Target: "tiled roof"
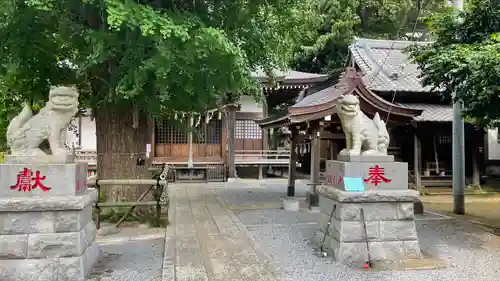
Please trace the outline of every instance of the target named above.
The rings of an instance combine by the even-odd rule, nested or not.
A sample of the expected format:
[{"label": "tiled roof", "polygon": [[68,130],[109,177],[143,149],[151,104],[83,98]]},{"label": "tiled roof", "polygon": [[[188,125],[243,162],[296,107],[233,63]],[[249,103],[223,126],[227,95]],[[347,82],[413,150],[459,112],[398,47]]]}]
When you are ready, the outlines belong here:
[{"label": "tiled roof", "polygon": [[[310,73],[291,70],[286,71],[274,70],[273,69],[273,73],[275,80],[286,83],[312,83],[326,81],[329,77],[329,75],[325,74]],[[251,73],[252,77],[256,78],[260,81],[263,82],[269,79],[269,78],[263,70],[260,69]]]},{"label": "tiled roof", "polygon": [[452,105],[433,104],[413,103],[397,103],[398,106],[406,108],[413,109],[423,110],[422,114],[414,118],[415,121],[420,122],[451,122],[453,117],[452,116]]},{"label": "tiled roof", "polygon": [[306,96],[291,107],[292,108],[307,107],[311,106],[320,105],[338,99],[341,95],[346,94],[349,87],[348,83],[343,83],[342,79],[339,83],[334,86],[329,87],[313,93]]},{"label": "tiled roof", "polygon": [[[384,92],[393,91],[416,92],[430,92],[432,87],[423,87],[418,76],[420,72],[417,68],[416,64],[410,62],[408,55],[403,52],[405,48],[417,42],[409,41],[375,40],[358,38],[350,47],[351,54],[355,62],[361,69],[365,86],[371,90]],[[420,44],[427,44],[421,42]]]}]

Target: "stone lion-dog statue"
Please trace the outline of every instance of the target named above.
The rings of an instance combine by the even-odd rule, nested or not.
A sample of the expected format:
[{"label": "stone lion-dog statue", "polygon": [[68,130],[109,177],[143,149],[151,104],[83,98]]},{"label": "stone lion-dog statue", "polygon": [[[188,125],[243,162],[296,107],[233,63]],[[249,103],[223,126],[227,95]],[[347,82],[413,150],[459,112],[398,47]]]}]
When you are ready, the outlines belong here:
[{"label": "stone lion-dog statue", "polygon": [[340,98],[337,108],[338,108],[338,113],[345,136],[346,142],[346,148],[339,152],[340,155],[387,155],[387,151],[389,143],[389,134],[387,130],[386,125],[380,118],[379,114],[377,112],[372,120],[361,111],[358,97],[349,94]]},{"label": "stone lion-dog statue", "polygon": [[[68,162],[71,154],[64,144],[66,140],[67,128],[73,118],[78,111],[78,100],[79,94],[76,88],[67,86],[61,86],[57,87],[51,87],[49,94],[49,100],[44,107],[40,110],[38,114],[34,115],[29,104],[25,104],[24,108],[16,117],[12,119],[7,129],[6,139],[11,151],[11,156],[17,157],[18,156],[30,158],[30,162]],[[46,139],[49,145],[51,154],[45,152],[39,147]]]}]

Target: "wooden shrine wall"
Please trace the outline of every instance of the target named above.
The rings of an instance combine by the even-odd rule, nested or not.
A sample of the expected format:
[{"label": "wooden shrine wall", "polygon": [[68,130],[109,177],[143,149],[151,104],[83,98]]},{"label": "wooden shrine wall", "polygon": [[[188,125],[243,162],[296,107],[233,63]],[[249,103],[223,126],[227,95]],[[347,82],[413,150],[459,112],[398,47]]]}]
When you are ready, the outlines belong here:
[{"label": "wooden shrine wall", "polygon": [[[160,122],[155,122],[155,146],[154,157],[156,161],[169,162],[187,162],[189,158],[189,142],[188,133],[186,129],[179,128],[169,123],[167,119]],[[193,133],[193,142],[192,146],[193,158],[193,162],[222,162],[222,145],[223,121],[213,118],[208,124],[201,122],[195,129]]]},{"label": "wooden shrine wall", "polygon": [[246,119],[237,119],[235,125],[235,133],[234,150],[262,150],[263,145],[262,136],[263,138],[262,130],[255,122],[254,120]]}]

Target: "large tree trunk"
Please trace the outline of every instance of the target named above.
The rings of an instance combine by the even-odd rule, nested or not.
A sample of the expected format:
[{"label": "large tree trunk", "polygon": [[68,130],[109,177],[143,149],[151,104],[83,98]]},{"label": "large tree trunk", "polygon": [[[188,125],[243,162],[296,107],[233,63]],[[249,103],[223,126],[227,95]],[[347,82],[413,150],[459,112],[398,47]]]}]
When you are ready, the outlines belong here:
[{"label": "large tree trunk", "polygon": [[[143,166],[137,166],[137,159],[140,157],[145,158],[146,144],[151,142],[151,133],[147,115],[143,112],[139,112],[134,124],[134,110],[132,104],[128,106],[120,106],[118,110],[112,106],[101,106],[95,110],[94,115],[96,123],[97,155],[97,174],[99,179],[125,179],[150,178],[150,174],[147,170],[149,163],[148,159]],[[142,192],[149,187],[145,186],[102,186],[107,201],[117,202],[118,201],[136,201]],[[115,212],[122,213],[124,208],[113,208]],[[139,126],[134,129],[134,125]]]}]

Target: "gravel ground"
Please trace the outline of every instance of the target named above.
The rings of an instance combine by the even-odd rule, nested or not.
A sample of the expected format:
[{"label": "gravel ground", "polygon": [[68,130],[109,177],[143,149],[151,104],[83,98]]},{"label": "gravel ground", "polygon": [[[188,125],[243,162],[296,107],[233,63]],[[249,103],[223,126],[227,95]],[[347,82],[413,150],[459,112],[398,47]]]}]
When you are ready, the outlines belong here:
[{"label": "gravel ground", "polygon": [[[264,210],[239,210],[234,212],[237,216],[247,227],[252,238],[268,255],[284,281],[353,281],[358,280],[397,281],[414,281],[429,280],[458,281],[470,280],[479,281],[489,281],[500,280],[500,238],[488,232],[481,228],[466,222],[449,219],[429,214],[417,218],[417,228],[422,250],[428,256],[450,261],[451,266],[446,269],[368,272],[334,263],[330,258],[323,259],[317,256],[309,242],[311,237],[318,227],[317,217],[314,213],[302,212],[290,212],[274,209]],[[276,201],[286,193],[286,187],[282,184],[270,185],[263,188],[245,188],[217,189],[217,193],[227,204],[250,203],[260,204],[264,201]],[[305,186],[297,186],[297,196],[304,196],[309,188]]]},{"label": "gravel ground", "polygon": [[162,266],[165,240],[163,239],[146,240],[130,241],[124,243],[114,244],[108,244],[100,246],[101,254],[99,261],[92,270],[88,281],[161,281]]}]

